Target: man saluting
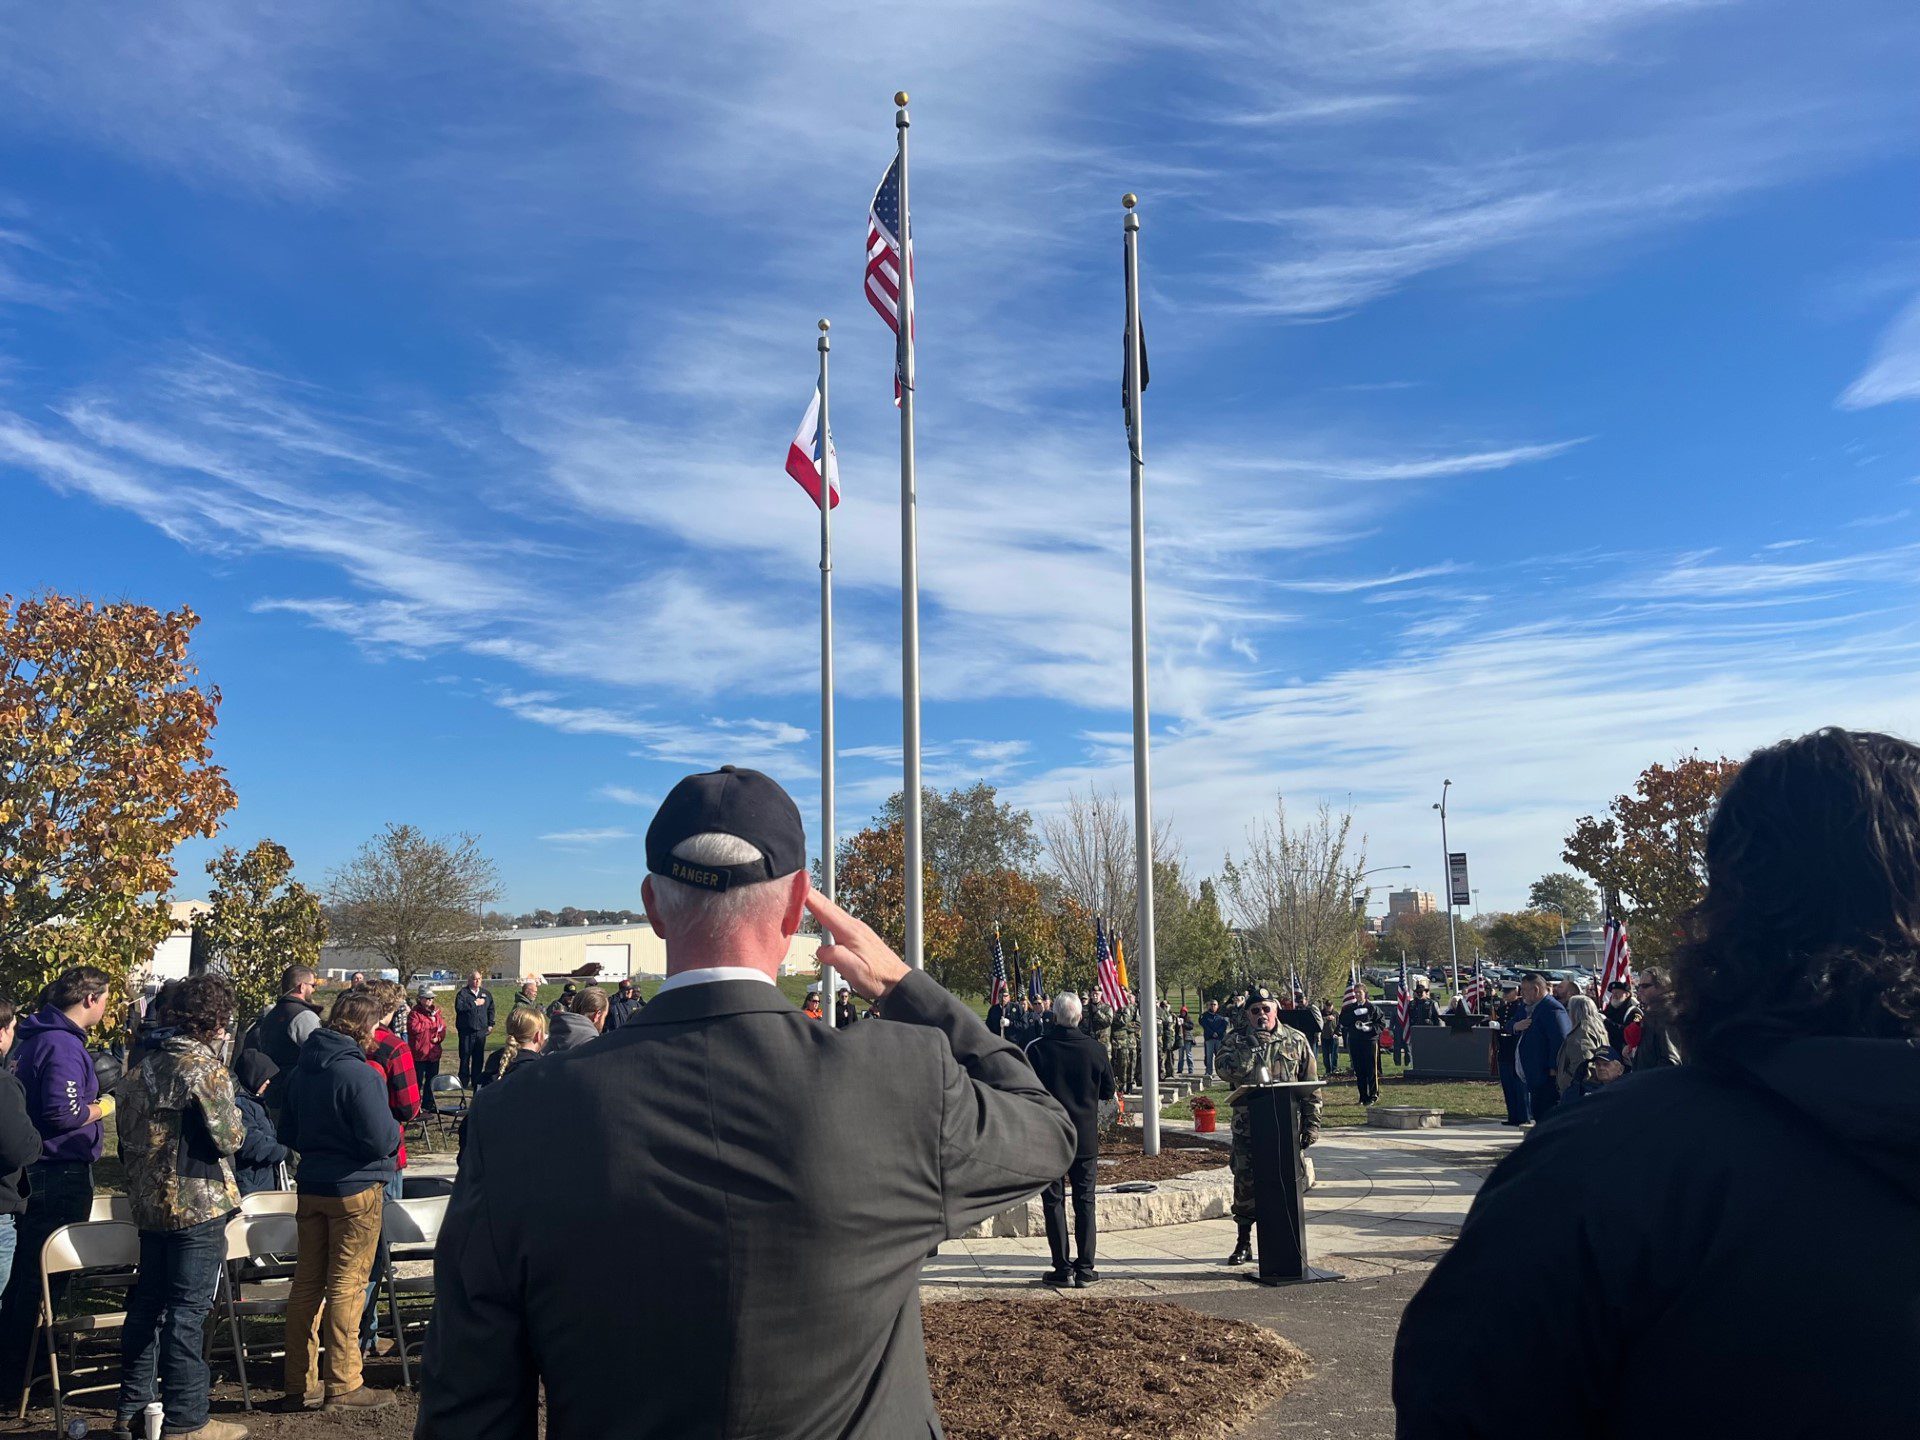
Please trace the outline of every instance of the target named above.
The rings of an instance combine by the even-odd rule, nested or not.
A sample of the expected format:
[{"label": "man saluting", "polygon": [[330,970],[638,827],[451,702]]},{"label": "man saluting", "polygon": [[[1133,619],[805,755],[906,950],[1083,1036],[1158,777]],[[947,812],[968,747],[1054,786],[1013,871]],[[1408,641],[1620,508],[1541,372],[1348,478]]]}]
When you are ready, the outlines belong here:
[{"label": "man saluting", "polygon": [[[760,772],[729,767],[680,781],[648,828],[643,902],[667,949],[667,979],[633,1023],[484,1092],[472,1108],[460,1175],[436,1255],[437,1302],[425,1358],[418,1440],[533,1440],[542,1385],[550,1440],[592,1437],[894,1437],[940,1433],[928,1383],[917,1294],[921,1264],[935,1246],[1065,1174],[1075,1155],[1076,1130],[1019,1053],[923,973],[907,968],[870,928],[809,888],[801,815],[783,789]],[[807,909],[829,935],[819,957],[894,1024],[832,1029],[809,1022],[773,982]],[[581,1228],[615,1217],[649,1236],[648,1257],[624,1284],[609,1286],[600,1248],[580,1243]],[[636,1388],[605,1383],[607,1354],[645,1354],[673,1383]]]}]

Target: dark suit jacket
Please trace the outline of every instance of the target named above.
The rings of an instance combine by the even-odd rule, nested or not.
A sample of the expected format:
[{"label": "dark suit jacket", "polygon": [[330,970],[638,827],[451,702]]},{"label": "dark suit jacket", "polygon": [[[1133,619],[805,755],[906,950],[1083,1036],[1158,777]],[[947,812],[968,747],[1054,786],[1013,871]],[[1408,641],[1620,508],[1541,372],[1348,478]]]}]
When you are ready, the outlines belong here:
[{"label": "dark suit jacket", "polygon": [[1074,1124],[1077,1137],[1075,1160],[1098,1156],[1099,1102],[1115,1098],[1115,1080],[1106,1048],[1077,1027],[1068,1028],[1055,1025],[1026,1048],[1026,1056],[1048,1092],[1058,1101]]},{"label": "dark suit jacket", "polygon": [[1530,1022],[1528,1029],[1520,1034],[1517,1047],[1517,1060],[1529,1087],[1545,1086],[1552,1081],[1560,1048],[1572,1026],[1565,1009],[1551,993],[1528,1009],[1527,1018]]},{"label": "dark suit jacket", "polygon": [[[773,986],[748,980],[700,984],[660,994],[631,1025],[489,1089],[473,1105],[457,1184],[435,1258],[437,1301],[425,1357],[417,1440],[533,1440],[540,1382],[544,1382],[549,1440],[727,1440],[750,1437],[892,1440],[941,1434],[927,1378],[918,1296],[920,1265],[938,1244],[1062,1176],[1073,1158],[1073,1127],[1021,1056],[923,973],[909,973],[885,1001],[882,1023],[835,1030],[810,1021]],[[644,1258],[609,1286],[605,1250],[592,1233],[611,1224],[643,1238]],[[644,1366],[655,1382],[636,1387],[609,1380],[609,1357]]]}]

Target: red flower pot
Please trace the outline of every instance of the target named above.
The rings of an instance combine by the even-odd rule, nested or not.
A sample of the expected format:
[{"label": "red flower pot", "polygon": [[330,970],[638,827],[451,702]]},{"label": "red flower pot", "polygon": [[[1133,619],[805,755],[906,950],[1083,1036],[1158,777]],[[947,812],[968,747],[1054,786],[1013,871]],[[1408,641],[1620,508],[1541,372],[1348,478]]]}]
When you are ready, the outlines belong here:
[{"label": "red flower pot", "polygon": [[1216,1112],[1212,1110],[1196,1110],[1194,1116],[1196,1133],[1213,1133],[1216,1129]]}]

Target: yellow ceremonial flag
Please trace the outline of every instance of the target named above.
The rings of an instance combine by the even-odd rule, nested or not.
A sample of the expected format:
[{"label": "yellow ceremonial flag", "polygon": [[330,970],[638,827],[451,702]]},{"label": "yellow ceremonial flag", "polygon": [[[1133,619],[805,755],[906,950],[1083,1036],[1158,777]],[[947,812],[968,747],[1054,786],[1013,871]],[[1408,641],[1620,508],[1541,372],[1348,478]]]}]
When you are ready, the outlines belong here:
[{"label": "yellow ceremonial flag", "polygon": [[1117,932],[1114,936],[1113,944],[1118,982],[1122,989],[1130,992],[1131,988],[1125,963],[1123,944]]}]

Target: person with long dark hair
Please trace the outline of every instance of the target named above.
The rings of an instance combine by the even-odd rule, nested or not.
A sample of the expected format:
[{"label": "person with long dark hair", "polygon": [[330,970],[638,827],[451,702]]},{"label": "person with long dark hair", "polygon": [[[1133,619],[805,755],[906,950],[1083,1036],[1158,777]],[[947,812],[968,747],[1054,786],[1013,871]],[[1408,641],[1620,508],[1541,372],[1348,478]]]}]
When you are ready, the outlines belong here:
[{"label": "person with long dark hair", "polygon": [[[1920,747],[1887,735],[1827,729],[1755,753],[1736,773],[1715,808],[1705,841],[1706,889],[1672,961],[1672,1016],[1686,1063],[1636,1071],[1552,1117],[1498,1167],[1476,1199],[1458,1240],[1405,1310],[1394,1357],[1398,1436],[1670,1434],[1768,1436],[1910,1433],[1917,1412],[1910,1365],[1920,1340],[1920,924]],[[1510,1380],[1553,1367],[1550,1393]],[[1847,1240],[1822,1234],[1837,1219]]]}]

